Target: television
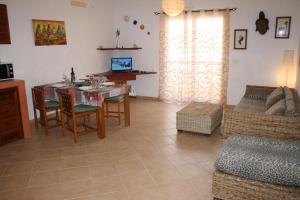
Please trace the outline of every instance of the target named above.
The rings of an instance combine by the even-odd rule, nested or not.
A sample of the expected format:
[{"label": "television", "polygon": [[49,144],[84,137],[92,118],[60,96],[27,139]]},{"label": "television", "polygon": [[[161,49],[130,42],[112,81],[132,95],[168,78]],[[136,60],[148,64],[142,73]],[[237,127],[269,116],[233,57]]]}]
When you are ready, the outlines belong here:
[{"label": "television", "polygon": [[116,72],[121,72],[132,71],[132,58],[130,57],[126,58],[112,58],[111,61],[111,71]]}]

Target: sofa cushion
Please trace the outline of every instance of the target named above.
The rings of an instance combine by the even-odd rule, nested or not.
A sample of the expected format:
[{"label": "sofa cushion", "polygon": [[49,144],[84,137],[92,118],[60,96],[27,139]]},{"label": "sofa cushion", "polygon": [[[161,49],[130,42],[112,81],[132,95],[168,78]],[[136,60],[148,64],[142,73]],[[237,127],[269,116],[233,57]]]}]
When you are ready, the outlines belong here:
[{"label": "sofa cushion", "polygon": [[288,116],[298,116],[295,100],[294,96],[292,92],[288,87],[284,87],[284,91],[286,104],[286,110],[285,115]]},{"label": "sofa cushion", "polygon": [[245,135],[235,134],[230,137],[226,140],[217,160],[215,164],[216,169],[222,172],[252,180],[261,181],[269,183],[290,186],[300,186],[300,141],[291,141],[249,136]]},{"label": "sofa cushion", "polygon": [[277,102],[285,97],[284,92],[282,87],[280,87],[276,89],[267,97],[266,104],[267,109],[268,109]]},{"label": "sofa cushion", "polygon": [[266,112],[265,101],[261,100],[257,100],[244,97],[245,98],[242,98],[238,105],[235,106],[234,111],[243,112]]},{"label": "sofa cushion", "polygon": [[265,113],[265,114],[272,115],[284,115],[286,111],[286,101],[287,100],[283,99],[279,101],[269,108]]}]

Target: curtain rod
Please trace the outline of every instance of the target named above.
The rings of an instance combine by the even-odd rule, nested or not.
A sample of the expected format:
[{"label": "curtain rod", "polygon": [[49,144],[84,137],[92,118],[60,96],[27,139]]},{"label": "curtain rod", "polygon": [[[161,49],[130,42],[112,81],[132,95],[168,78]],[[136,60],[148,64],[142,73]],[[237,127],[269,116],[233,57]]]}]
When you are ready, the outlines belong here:
[{"label": "curtain rod", "polygon": [[[238,9],[236,8],[227,8],[223,9],[209,9],[193,10],[186,10],[184,11],[185,13],[190,12],[212,12],[216,10],[219,11],[224,11],[229,10],[230,12],[234,12]],[[164,12],[154,12],[155,16],[156,15],[164,14]]]}]

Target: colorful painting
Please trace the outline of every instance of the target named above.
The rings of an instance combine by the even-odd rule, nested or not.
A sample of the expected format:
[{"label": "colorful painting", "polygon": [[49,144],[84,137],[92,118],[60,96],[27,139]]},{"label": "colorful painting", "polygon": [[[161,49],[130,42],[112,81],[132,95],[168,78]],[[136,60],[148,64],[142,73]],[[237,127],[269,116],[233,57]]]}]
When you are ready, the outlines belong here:
[{"label": "colorful painting", "polygon": [[35,38],[35,44],[36,46],[53,45],[65,45],[67,44],[66,35],[65,25],[64,21],[59,21],[39,20],[32,20],[34,36]]}]

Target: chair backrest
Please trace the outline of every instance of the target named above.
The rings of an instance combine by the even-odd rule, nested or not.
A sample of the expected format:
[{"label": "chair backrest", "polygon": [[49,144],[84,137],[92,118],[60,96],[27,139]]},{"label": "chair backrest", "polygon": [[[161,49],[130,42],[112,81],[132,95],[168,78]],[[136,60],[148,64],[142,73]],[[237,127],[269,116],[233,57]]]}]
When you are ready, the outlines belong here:
[{"label": "chair backrest", "polygon": [[42,89],[40,88],[32,88],[32,93],[33,105],[35,109],[44,110],[45,108],[45,102],[44,93]]},{"label": "chair backrest", "polygon": [[68,115],[73,115],[75,113],[74,108],[74,99],[73,95],[64,91],[60,91],[58,92],[59,96],[60,109],[62,113],[64,113]]}]

